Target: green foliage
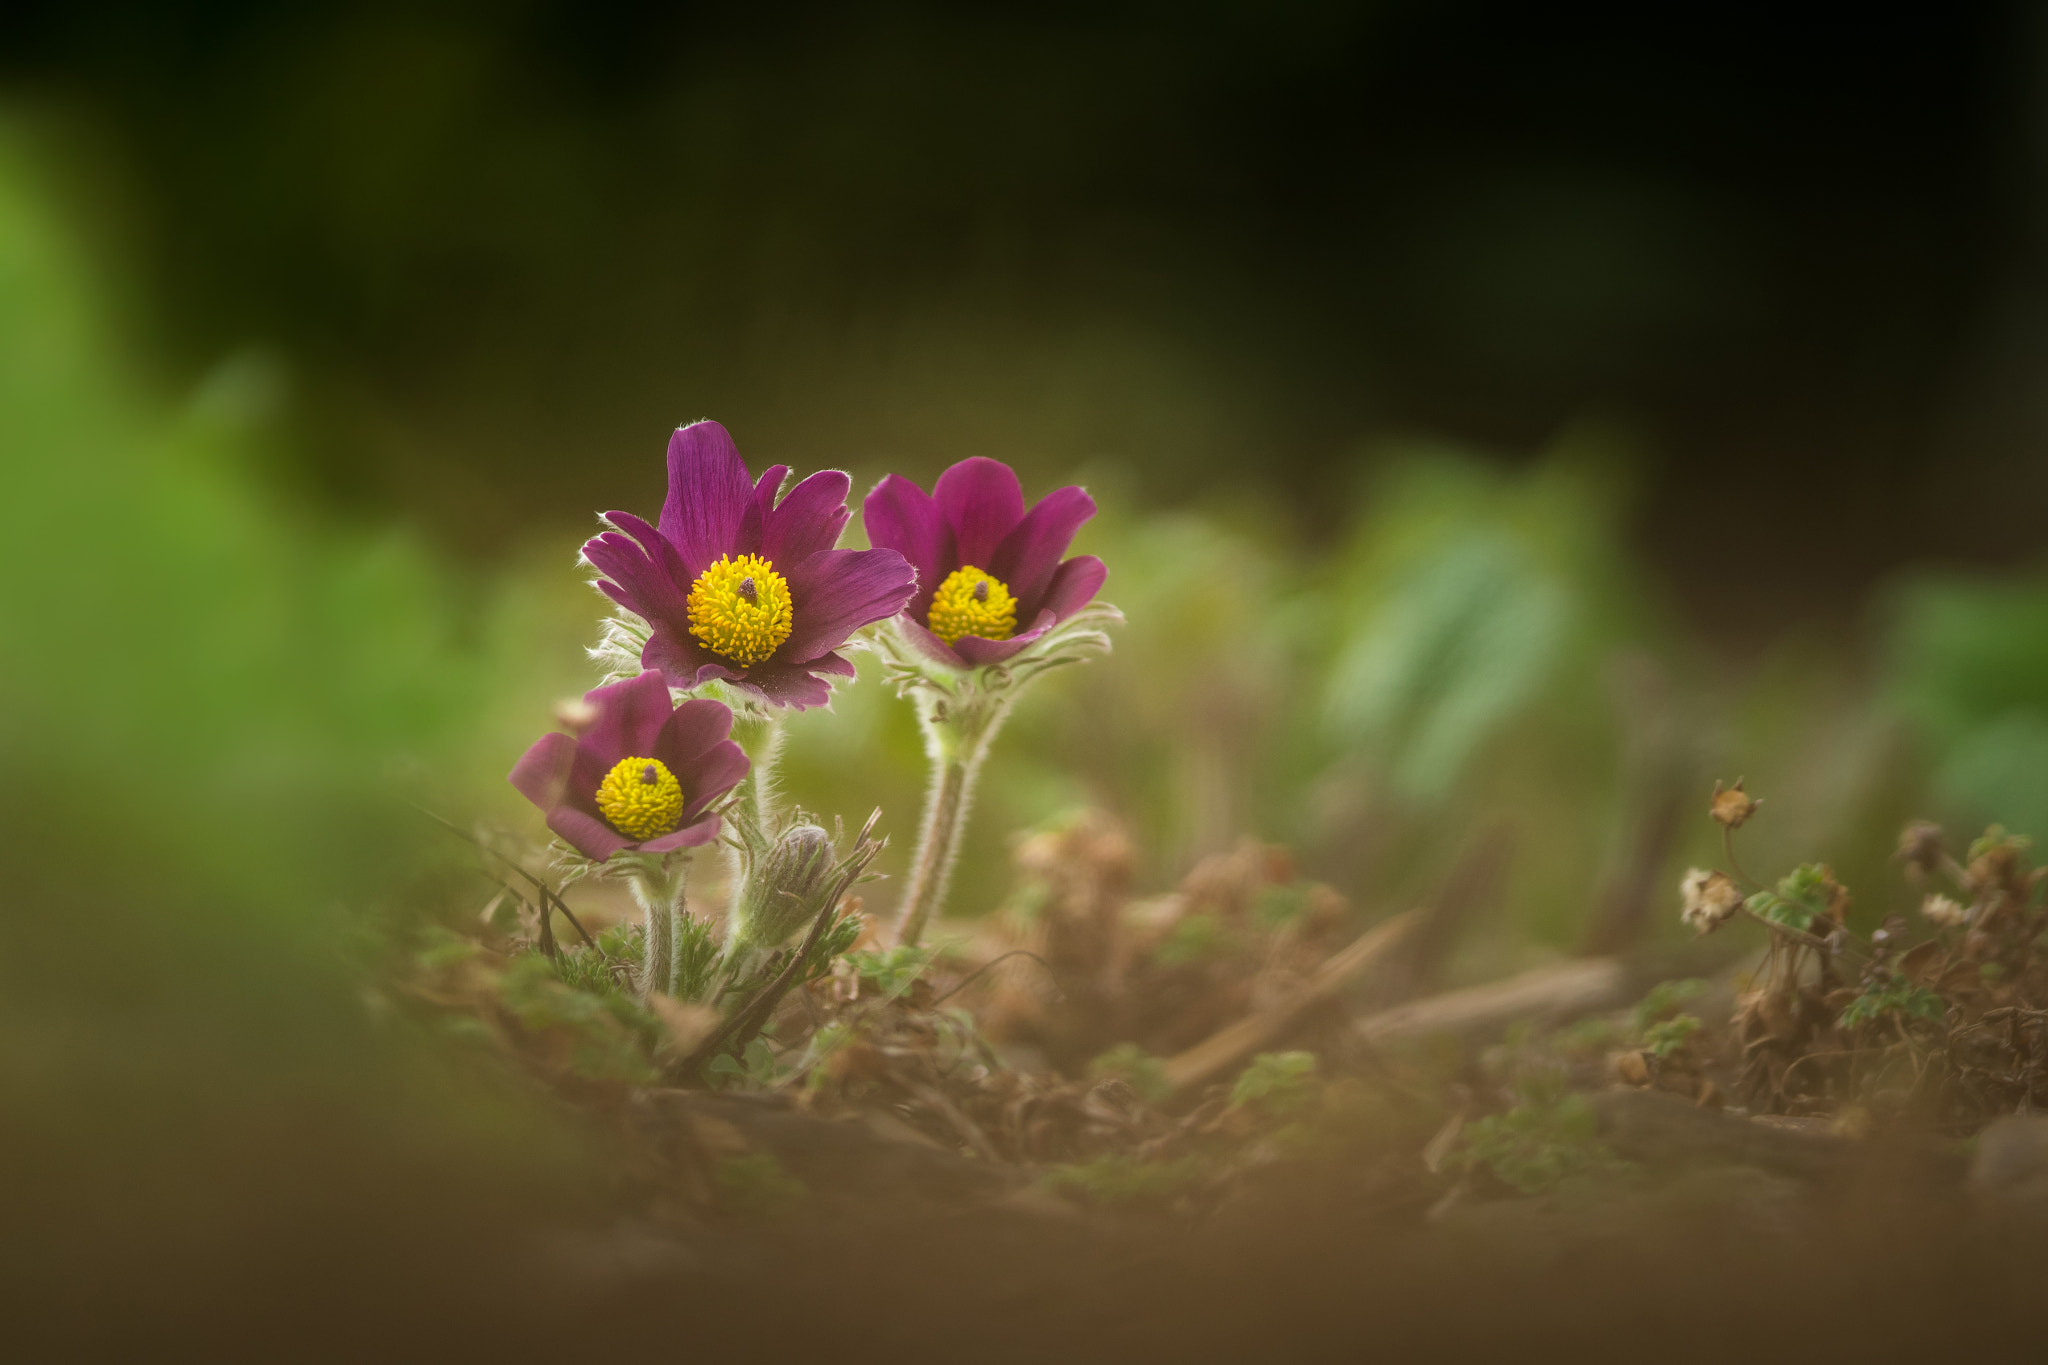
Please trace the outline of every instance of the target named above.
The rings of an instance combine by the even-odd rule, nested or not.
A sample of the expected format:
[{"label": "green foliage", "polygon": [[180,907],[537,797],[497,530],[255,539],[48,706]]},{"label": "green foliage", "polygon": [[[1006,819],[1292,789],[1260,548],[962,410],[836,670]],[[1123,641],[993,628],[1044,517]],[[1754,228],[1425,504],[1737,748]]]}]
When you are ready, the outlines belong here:
[{"label": "green foliage", "polygon": [[772,1152],[759,1152],[724,1157],[713,1168],[713,1181],[723,1202],[734,1211],[758,1218],[773,1218],[785,1213],[809,1196],[808,1186],[785,1168]]},{"label": "green foliage", "polygon": [[1674,1011],[1681,1004],[1699,995],[1705,986],[1704,980],[1689,978],[1661,982],[1654,985],[1634,1008],[1632,1018],[1632,1032],[1640,1037],[1657,1021]]},{"label": "green foliage", "polygon": [[1307,910],[1311,902],[1308,888],[1303,885],[1268,885],[1260,888],[1252,908],[1252,917],[1255,924],[1263,930],[1273,930],[1301,917]]},{"label": "green foliage", "polygon": [[1308,1100],[1317,1067],[1315,1054],[1304,1051],[1258,1054],[1238,1077],[1230,1097],[1231,1107],[1254,1107],[1270,1115],[1283,1116],[1298,1112]]},{"label": "green foliage", "polygon": [[1128,1042],[1119,1044],[1093,1059],[1088,1066],[1088,1077],[1098,1080],[1113,1077],[1123,1078],[1148,1102],[1157,1103],[1164,1100],[1171,1092],[1164,1061],[1147,1053],[1135,1043]]},{"label": "green foliage", "polygon": [[704,1068],[704,1078],[714,1089],[767,1089],[794,1072],[795,1068],[783,1064],[768,1041],[758,1036],[748,1042],[741,1057],[737,1058],[728,1053],[716,1057]]},{"label": "green foliage", "polygon": [[557,975],[568,986],[594,995],[631,994],[634,973],[644,957],[639,925],[613,925],[597,934],[595,947],[579,944],[564,947],[554,962]]},{"label": "green foliage", "polygon": [[1839,1021],[1843,1027],[1856,1027],[1894,1014],[1939,1022],[1946,1016],[1946,1005],[1938,994],[1895,974],[1888,979],[1869,984],[1843,1011]]},{"label": "green foliage", "polygon": [[685,914],[679,918],[675,946],[678,998],[691,1002],[707,1002],[719,983],[721,962],[721,945],[708,921],[698,916]]},{"label": "green foliage", "polygon": [[654,1083],[660,1076],[651,1059],[651,1049],[660,1035],[660,1024],[632,994],[612,988],[593,993],[563,982],[555,963],[536,952],[520,955],[511,962],[498,980],[499,999],[523,1026],[536,1032],[562,1030],[572,1038],[571,1066],[586,1079],[644,1085]]},{"label": "green foliage", "polygon": [[1703,1021],[1695,1015],[1680,1014],[1654,1024],[1642,1032],[1642,1046],[1660,1058],[1668,1058],[1680,1050],[1703,1025]]},{"label": "green foliage", "polygon": [[1226,938],[1223,923],[1219,916],[1211,913],[1197,913],[1183,916],[1151,954],[1152,960],[1162,966],[1182,966],[1210,959],[1222,952]]},{"label": "green foliage", "polygon": [[1523,1088],[1521,1101],[1503,1113],[1483,1117],[1467,1127],[1453,1161],[1467,1169],[1482,1165],[1523,1194],[1541,1193],[1570,1178],[1621,1174],[1630,1169],[1598,1138],[1596,1117],[1585,1096],[1565,1090],[1562,1085],[1536,1082]]},{"label": "green foliage", "polygon": [[1826,868],[1819,864],[1804,864],[1780,879],[1774,890],[1758,892],[1750,897],[1746,903],[1748,909],[1759,917],[1800,932],[1808,932],[1814,921],[1828,911],[1829,899],[1825,884],[1828,876]]},{"label": "green foliage", "polygon": [[1203,1178],[1204,1169],[1198,1158],[1188,1157],[1168,1162],[1141,1160],[1127,1154],[1109,1154],[1084,1163],[1056,1167],[1043,1178],[1042,1187],[1055,1192],[1070,1191],[1104,1204],[1162,1204],[1197,1187]]},{"label": "green foliage", "polygon": [[886,949],[857,952],[846,954],[861,980],[878,992],[884,1000],[891,1000],[905,992],[928,968],[938,955],[938,948],[897,945]]}]

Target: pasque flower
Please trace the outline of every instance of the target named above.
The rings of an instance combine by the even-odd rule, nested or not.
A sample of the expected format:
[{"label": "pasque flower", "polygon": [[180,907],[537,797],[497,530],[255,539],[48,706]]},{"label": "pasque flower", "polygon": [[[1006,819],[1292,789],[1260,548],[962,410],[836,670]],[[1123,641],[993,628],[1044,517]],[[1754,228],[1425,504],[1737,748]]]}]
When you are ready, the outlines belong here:
[{"label": "pasque flower", "polygon": [[515,765],[510,783],[544,812],[549,829],[584,855],[601,862],[623,851],[662,853],[705,844],[719,833],[719,817],[706,809],[745,777],[750,765],[740,746],[728,739],[733,715],[727,706],[709,699],[693,699],[672,707],[668,679],[658,670],[592,690],[583,698],[594,717],[578,736],[557,732],[541,737]]},{"label": "pasque flower", "polygon": [[836,470],[814,473],[777,500],[789,467],[777,464],[753,482],[727,430],[715,421],[701,421],[677,430],[668,447],[669,487],[657,527],[623,511],[605,514],[612,528],[586,543],[583,557],[600,572],[599,588],[652,628],[640,660],[645,668],[664,671],[683,689],[721,679],[777,705],[804,708],[829,701],[827,675],[854,676],[856,669],[838,650],[861,627],[899,613],[916,590],[915,573],[904,555],[891,547],[859,551],[834,548],[848,518],[849,476]]},{"label": "pasque flower", "polygon": [[901,619],[906,634],[931,658],[960,667],[978,667],[1008,660],[1091,601],[1106,579],[1106,568],[1098,558],[1086,555],[1062,559],[1077,529],[1096,513],[1094,501],[1081,487],[1054,490],[1027,511],[1017,475],[1001,461],[974,456],[942,472],[931,494],[899,474],[886,477],[863,501],[864,524],[872,544],[899,552],[917,569],[918,586]]}]

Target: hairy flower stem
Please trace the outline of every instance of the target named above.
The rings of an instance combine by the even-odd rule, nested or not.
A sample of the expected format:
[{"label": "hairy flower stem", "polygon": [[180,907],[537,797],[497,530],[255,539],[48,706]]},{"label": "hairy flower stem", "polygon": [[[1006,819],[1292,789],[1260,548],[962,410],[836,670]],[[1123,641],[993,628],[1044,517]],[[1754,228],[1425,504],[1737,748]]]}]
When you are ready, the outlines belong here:
[{"label": "hairy flower stem", "polygon": [[765,840],[772,841],[779,831],[780,813],[777,807],[777,787],[775,770],[783,747],[784,736],[779,718],[772,713],[764,717],[752,717],[737,713],[730,736],[745,752],[750,762],[750,770],[738,788],[739,799],[748,803],[755,823]]},{"label": "hairy flower stem", "polygon": [[677,947],[681,932],[688,868],[687,856],[652,860],[629,878],[632,891],[643,912],[643,959],[639,982],[641,995],[676,994],[680,986]]},{"label": "hairy flower stem", "polygon": [[971,684],[952,697],[918,694],[918,715],[933,770],[910,877],[899,916],[897,942],[916,947],[929,922],[943,906],[980,771],[989,748],[1007,714],[1008,700],[975,690]]}]

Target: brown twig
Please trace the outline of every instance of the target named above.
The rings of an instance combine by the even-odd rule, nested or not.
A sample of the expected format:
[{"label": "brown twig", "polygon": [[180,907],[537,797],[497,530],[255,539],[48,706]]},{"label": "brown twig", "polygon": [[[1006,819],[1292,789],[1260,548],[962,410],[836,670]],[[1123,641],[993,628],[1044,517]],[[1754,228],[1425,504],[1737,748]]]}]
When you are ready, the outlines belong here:
[{"label": "brown twig", "polygon": [[995,966],[1012,957],[1026,957],[1042,966],[1063,998],[1069,996],[1050,963],[1036,953],[1026,949],[1015,949],[1003,953],[974,970],[944,993],[933,999],[931,1004],[934,1008],[960,991]]},{"label": "brown twig", "polygon": [[547,923],[547,914],[550,906],[563,915],[577,932],[586,946],[596,947],[595,942],[562,900],[543,880],[506,855],[437,813],[415,803],[415,808],[446,829],[489,855],[497,858],[530,883],[540,894],[544,941],[552,941],[552,932]]}]

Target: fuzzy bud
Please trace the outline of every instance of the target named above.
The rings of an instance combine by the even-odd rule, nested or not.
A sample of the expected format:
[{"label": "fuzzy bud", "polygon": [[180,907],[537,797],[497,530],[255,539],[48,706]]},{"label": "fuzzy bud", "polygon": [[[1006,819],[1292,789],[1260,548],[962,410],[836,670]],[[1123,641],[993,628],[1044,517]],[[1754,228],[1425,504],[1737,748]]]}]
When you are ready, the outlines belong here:
[{"label": "fuzzy bud", "polygon": [[1710,932],[1735,914],[1744,903],[1740,890],[1725,873],[1694,868],[1688,871],[1681,880],[1682,920],[1701,934]]},{"label": "fuzzy bud", "polygon": [[832,891],[837,858],[829,833],[814,824],[803,823],[787,828],[747,881],[733,909],[733,937],[762,951],[779,947],[812,922],[824,907],[823,899]]}]

